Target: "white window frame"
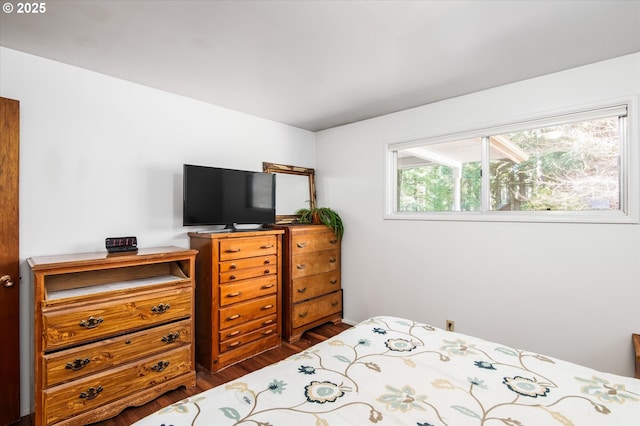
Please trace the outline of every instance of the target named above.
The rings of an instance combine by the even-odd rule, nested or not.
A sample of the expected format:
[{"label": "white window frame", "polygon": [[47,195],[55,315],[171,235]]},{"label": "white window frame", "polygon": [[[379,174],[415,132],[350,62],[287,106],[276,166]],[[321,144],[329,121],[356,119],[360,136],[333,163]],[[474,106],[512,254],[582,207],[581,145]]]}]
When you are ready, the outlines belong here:
[{"label": "white window frame", "polygon": [[[392,220],[466,221],[517,222],[630,223],[635,224],[640,223],[640,141],[638,131],[638,96],[631,96],[626,98],[558,111],[544,115],[534,116],[477,129],[437,136],[428,136],[410,139],[392,141],[385,143],[385,210],[382,218]],[[594,119],[627,107],[626,125],[621,136],[620,159],[620,195],[621,201],[619,210],[590,211],[494,211],[488,209],[489,173],[482,173],[482,211],[404,212],[397,212],[397,151],[432,143],[441,143],[477,137],[488,139],[488,136],[576,121]],[[482,170],[489,170],[488,143],[484,142],[482,146]]]}]

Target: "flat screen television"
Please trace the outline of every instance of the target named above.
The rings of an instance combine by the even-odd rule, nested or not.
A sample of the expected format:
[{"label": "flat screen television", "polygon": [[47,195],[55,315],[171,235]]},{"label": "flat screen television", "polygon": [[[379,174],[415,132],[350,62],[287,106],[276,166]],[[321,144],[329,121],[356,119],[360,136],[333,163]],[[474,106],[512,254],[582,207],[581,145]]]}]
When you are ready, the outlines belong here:
[{"label": "flat screen television", "polygon": [[246,229],[259,228],[275,223],[275,174],[258,172],[185,164],[183,170],[183,226],[205,226],[214,225],[228,229]]}]

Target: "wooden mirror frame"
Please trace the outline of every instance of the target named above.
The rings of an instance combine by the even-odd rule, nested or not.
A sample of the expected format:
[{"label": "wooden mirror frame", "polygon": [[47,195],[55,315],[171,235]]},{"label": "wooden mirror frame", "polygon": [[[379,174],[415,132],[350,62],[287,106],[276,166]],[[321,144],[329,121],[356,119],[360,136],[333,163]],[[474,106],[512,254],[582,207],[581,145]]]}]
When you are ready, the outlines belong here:
[{"label": "wooden mirror frame", "polygon": [[[316,208],[315,172],[313,168],[308,168],[296,166],[272,163],[268,162],[263,162],[263,172],[272,173],[292,174],[293,175],[307,176],[309,184],[309,204],[310,208]],[[276,223],[280,224],[291,223],[297,220],[299,216],[294,214],[292,215],[276,215]]]}]

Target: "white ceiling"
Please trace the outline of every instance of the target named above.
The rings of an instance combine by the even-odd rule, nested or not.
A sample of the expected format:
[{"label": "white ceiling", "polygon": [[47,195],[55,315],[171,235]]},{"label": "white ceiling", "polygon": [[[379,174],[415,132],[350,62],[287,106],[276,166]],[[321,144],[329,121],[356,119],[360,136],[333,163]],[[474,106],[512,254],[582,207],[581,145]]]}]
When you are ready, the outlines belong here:
[{"label": "white ceiling", "polygon": [[86,0],[66,1],[48,0],[43,14],[0,13],[0,45],[41,56],[312,131],[325,129],[493,87],[640,51],[640,0],[568,1],[555,0],[445,1],[252,1]]}]

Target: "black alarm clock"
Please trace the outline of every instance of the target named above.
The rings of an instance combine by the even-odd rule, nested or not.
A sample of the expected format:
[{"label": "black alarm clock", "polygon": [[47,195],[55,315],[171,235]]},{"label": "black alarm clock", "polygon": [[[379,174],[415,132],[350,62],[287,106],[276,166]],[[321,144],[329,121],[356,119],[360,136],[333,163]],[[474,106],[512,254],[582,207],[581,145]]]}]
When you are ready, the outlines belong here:
[{"label": "black alarm clock", "polygon": [[110,237],[105,239],[105,245],[108,253],[117,253],[124,252],[137,251],[137,239],[134,235],[130,237]]}]

